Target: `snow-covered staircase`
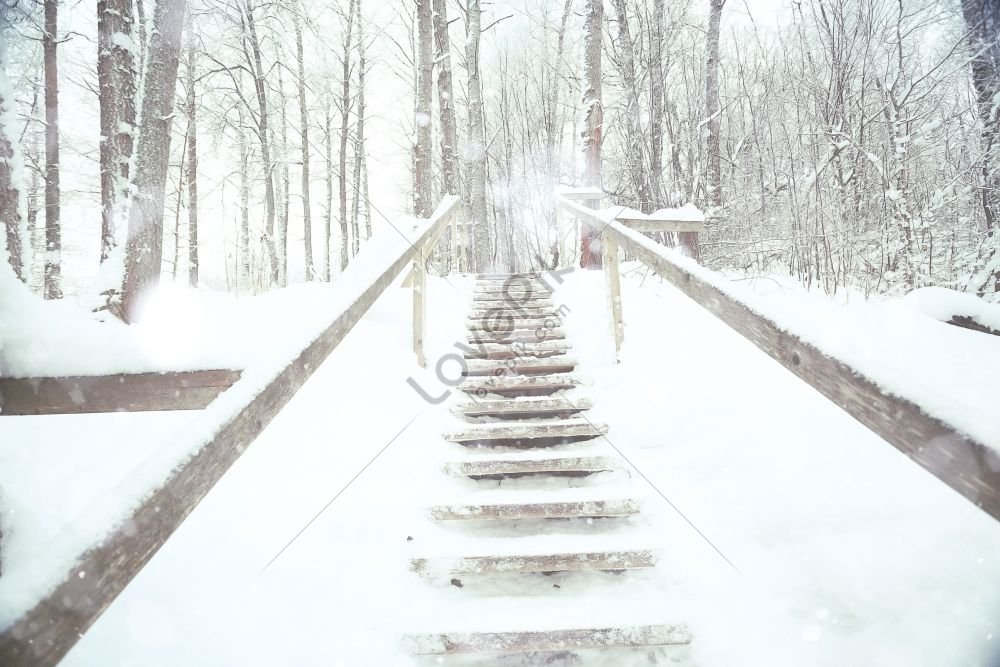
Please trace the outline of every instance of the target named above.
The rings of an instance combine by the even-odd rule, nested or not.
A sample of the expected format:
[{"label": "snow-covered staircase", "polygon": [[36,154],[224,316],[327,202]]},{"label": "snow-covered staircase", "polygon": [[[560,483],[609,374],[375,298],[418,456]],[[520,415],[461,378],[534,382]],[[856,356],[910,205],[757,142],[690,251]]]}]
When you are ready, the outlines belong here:
[{"label": "snow-covered staircase", "polygon": [[[460,387],[469,397],[451,409],[453,414],[467,423],[444,435],[446,441],[459,445],[470,457],[444,464],[442,472],[449,477],[475,480],[483,486],[472,495],[428,508],[432,519],[470,529],[469,552],[411,559],[410,569],[424,578],[448,581],[461,589],[463,576],[534,577],[556,573],[626,573],[656,566],[657,550],[629,542],[618,524],[641,512],[642,500],[593,476],[626,469],[618,455],[595,449],[609,428],[586,417],[592,405],[589,399],[565,393],[582,385],[550,290],[537,275],[480,275],[476,286],[468,328],[465,378]],[[691,643],[692,638],[685,626],[665,624],[568,627],[551,617],[544,627],[518,626],[486,632],[439,632],[407,635],[405,647],[415,655],[468,654],[495,660],[506,654],[520,654],[520,664],[551,664],[551,660],[580,651],[641,651]],[[477,537],[475,525],[499,527],[510,537]],[[579,535],[563,543],[553,531],[568,524]],[[545,534],[547,541],[524,548],[523,534]],[[550,484],[558,478],[581,478],[586,484],[561,486]],[[527,588],[525,603],[539,602],[545,591]]]}]

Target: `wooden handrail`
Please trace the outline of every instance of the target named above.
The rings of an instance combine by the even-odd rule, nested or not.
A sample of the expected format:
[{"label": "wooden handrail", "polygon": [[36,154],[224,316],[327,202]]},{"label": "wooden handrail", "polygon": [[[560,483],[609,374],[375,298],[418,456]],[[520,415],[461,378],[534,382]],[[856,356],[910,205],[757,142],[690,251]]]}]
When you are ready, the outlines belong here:
[{"label": "wooden handrail", "polygon": [[188,435],[192,435],[191,457],[179,463],[128,517],[124,517],[101,542],[84,551],[49,594],[0,633],[0,662],[4,667],[55,665],[68,651],[150,559],[233,464],[352,329],[406,265],[420,257],[428,241],[439,235],[456,203],[447,197],[431,218],[402,231],[405,243],[398,251],[370,258],[361,253],[334,285],[337,296],[328,313],[283,367],[245,369],[241,378],[200,413]]},{"label": "wooden handrail", "polygon": [[[888,394],[862,371],[820,350],[816,345],[738,300],[707,279],[707,272],[674,257],[668,249],[617,221],[614,212],[592,210],[556,193],[557,204],[602,234],[606,248],[617,254],[617,246],[621,246],[681,291],[833,402],[872,431],[995,519],[1000,520],[1000,453],[954,426],[929,414],[920,406],[904,397]],[[620,295],[612,295],[612,301],[620,303]],[[618,272],[616,259],[613,271]]]},{"label": "wooden handrail", "polygon": [[409,279],[413,289],[413,345],[418,364],[422,367],[426,366],[424,351],[426,308],[426,283],[427,265],[436,248],[441,237],[450,223],[454,228],[459,208],[460,199],[453,195],[445,195],[430,219],[435,222],[436,230],[428,240],[418,247],[418,252],[413,262],[412,272]]}]

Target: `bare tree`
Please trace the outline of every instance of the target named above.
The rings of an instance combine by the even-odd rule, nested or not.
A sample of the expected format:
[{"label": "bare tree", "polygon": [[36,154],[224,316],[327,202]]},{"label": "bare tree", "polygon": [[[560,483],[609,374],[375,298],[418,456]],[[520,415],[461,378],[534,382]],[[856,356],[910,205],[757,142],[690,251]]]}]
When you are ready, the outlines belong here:
[{"label": "bare tree", "polygon": [[348,11],[345,17],[346,28],[343,39],[342,64],[342,77],[341,94],[339,102],[341,116],[339,166],[339,206],[341,237],[340,265],[342,271],[347,267],[349,260],[350,243],[348,209],[347,184],[347,153],[349,134],[350,129],[349,125],[351,106],[351,62],[353,17],[355,0],[350,0]]},{"label": "bare tree", "polygon": [[324,140],[326,175],[326,204],[324,214],[324,245],[323,249],[324,263],[324,272],[323,279],[329,283],[332,274],[331,235],[333,208],[333,173],[332,150],[332,122],[330,104],[328,99],[324,106],[325,111],[324,124]]},{"label": "bare tree", "polygon": [[98,56],[97,63],[99,94],[101,136],[100,147],[101,197],[101,262],[106,261],[117,244],[116,235],[118,228],[124,224],[127,207],[130,162],[132,157],[136,119],[136,77],[135,48],[132,42],[133,30],[132,0],[100,0],[97,4],[98,24]]},{"label": "bare tree", "polygon": [[481,23],[481,9],[479,0],[469,0],[466,10],[466,29],[465,62],[467,73],[468,115],[468,133],[465,150],[466,174],[469,192],[471,221],[473,228],[473,258],[476,271],[488,271],[491,263],[491,256],[488,221],[486,207],[486,153],[484,108],[479,55],[482,30]]},{"label": "bare tree", "polygon": [[186,137],[187,143],[188,222],[188,281],[190,286],[197,287],[199,283],[198,208],[198,168],[197,109],[195,68],[196,64],[195,33],[192,12],[189,7],[186,24],[187,36],[186,81],[187,85],[185,105],[188,122]]},{"label": "bare tree", "polygon": [[186,0],[159,0],[154,11],[154,30],[149,43],[143,86],[142,125],[136,152],[135,194],[130,206],[123,300],[124,314],[130,320],[135,318],[139,300],[144,292],[159,283],[162,255],[164,195],[169,159],[177,73]]},{"label": "bare tree", "polygon": [[[603,0],[588,0],[588,7],[585,23],[584,88],[583,99],[584,126],[582,134],[585,167],[584,185],[597,188],[602,188],[601,161],[601,150],[603,130],[602,75],[602,46]],[[586,225],[581,225],[581,255],[580,262],[582,268],[594,268],[603,266],[602,254],[599,249],[599,244],[594,244],[595,238],[594,232]]]},{"label": "bare tree", "polygon": [[352,208],[352,227],[354,231],[354,252],[357,253],[359,248],[359,217],[363,211],[365,222],[365,240],[370,239],[372,234],[370,205],[368,198],[367,152],[365,143],[366,101],[366,78],[368,67],[366,37],[363,20],[361,0],[356,0],[355,15],[357,24],[358,68],[357,117],[354,144],[355,149]]},{"label": "bare tree", "polygon": [[24,267],[24,240],[27,236],[26,200],[24,183],[19,181],[23,177],[22,164],[17,138],[11,123],[14,116],[10,111],[15,101],[4,97],[4,92],[12,90],[7,75],[6,49],[5,34],[8,29],[5,16],[0,13],[0,217],[4,222],[7,260],[18,278],[27,282],[29,273],[28,267]]},{"label": "bare tree", "polygon": [[414,214],[418,217],[429,217],[433,209],[432,178],[432,125],[431,121],[433,78],[433,46],[431,0],[417,0],[417,79],[415,109],[416,142],[414,146]]},{"label": "bare tree", "polygon": [[62,298],[61,263],[60,188],[60,165],[57,43],[58,39],[58,0],[44,0],[44,33],[43,38],[46,126],[45,156],[46,174],[45,180],[46,238],[44,285],[44,296],[48,299]]},{"label": "bare tree", "polygon": [[708,129],[706,141],[708,203],[716,209],[722,207],[723,199],[721,164],[721,105],[719,91],[719,58],[721,13],[726,0],[710,0],[710,9],[706,48],[706,111],[705,121]]},{"label": "bare tree", "polygon": [[301,23],[298,13],[301,9],[300,5],[293,12],[293,24],[296,41],[297,83],[300,113],[300,128],[302,160],[301,177],[305,265],[305,277],[306,281],[315,279],[315,274],[312,241],[312,224],[310,194],[310,179],[309,122],[306,89],[303,37]]}]

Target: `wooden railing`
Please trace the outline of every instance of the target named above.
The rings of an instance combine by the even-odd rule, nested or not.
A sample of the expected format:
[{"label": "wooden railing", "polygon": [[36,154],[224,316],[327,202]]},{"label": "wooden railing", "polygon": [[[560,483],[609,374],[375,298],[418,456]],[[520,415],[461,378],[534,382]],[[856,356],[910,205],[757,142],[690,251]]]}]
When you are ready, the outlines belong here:
[{"label": "wooden railing", "polygon": [[[353,328],[396,277],[411,261],[422,272],[426,255],[457,212],[458,198],[446,197],[431,218],[399,232],[405,237],[389,255],[367,256],[362,252],[335,284],[330,310],[314,329],[319,333],[302,341],[289,355],[291,361],[281,368],[246,368],[237,380],[199,413],[195,424],[184,433],[192,439],[190,457],[179,463],[155,489],[151,489],[138,506],[111,529],[105,538],[82,553],[46,597],[0,633],[0,666],[56,664],[150,559],[277,414]],[[422,357],[423,316],[414,321],[414,340],[418,355]],[[414,293],[414,314],[423,313],[423,277]]]},{"label": "wooden railing", "polygon": [[[931,415],[907,398],[887,393],[860,370],[825,353],[816,345],[738,300],[722,289],[725,279],[685,260],[679,260],[673,252],[625,224],[614,209],[595,210],[579,203],[564,193],[555,193],[559,209],[593,228],[603,239],[615,343],[620,346],[623,336],[617,250],[621,247],[807,383],[867,427],[995,519],[1000,520],[1000,453],[948,423]],[[697,236],[687,242],[697,243]],[[686,232],[697,235],[697,229]]]}]

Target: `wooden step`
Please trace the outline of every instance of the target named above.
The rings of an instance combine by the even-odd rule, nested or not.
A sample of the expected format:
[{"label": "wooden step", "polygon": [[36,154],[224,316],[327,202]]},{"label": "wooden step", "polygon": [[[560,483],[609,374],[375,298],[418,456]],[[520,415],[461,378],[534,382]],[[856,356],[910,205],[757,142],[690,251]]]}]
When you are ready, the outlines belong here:
[{"label": "wooden step", "polygon": [[495,654],[613,648],[635,648],[686,645],[692,643],[692,635],[684,625],[644,625],[636,626],[567,629],[532,631],[414,634],[406,636],[403,647],[413,655],[474,654],[478,653]]},{"label": "wooden step", "polygon": [[471,345],[483,343],[502,344],[539,342],[549,340],[566,340],[565,330],[559,329],[543,329],[541,330],[518,330],[507,333],[500,332],[494,333],[481,332],[477,333],[470,332],[467,342]]},{"label": "wooden step", "polygon": [[555,414],[567,416],[571,414],[576,414],[592,407],[592,403],[589,399],[581,397],[571,400],[563,398],[531,398],[512,400],[481,400],[464,402],[456,405],[450,410],[454,414],[470,417],[541,417]]},{"label": "wooden step", "polygon": [[510,555],[449,558],[417,558],[411,560],[411,571],[426,576],[448,576],[482,574],[504,574],[597,571],[621,571],[654,567],[656,563],[656,553],[651,550],[620,550],[546,554]]},{"label": "wooden step", "polygon": [[572,374],[553,374],[545,376],[473,377],[463,381],[459,386],[460,390],[466,393],[479,395],[494,394],[505,396],[530,396],[549,395],[561,390],[565,390],[582,385],[582,381]]},{"label": "wooden step", "polygon": [[537,439],[548,444],[560,444],[599,437],[609,432],[606,424],[593,424],[583,419],[569,419],[549,422],[495,423],[470,425],[461,431],[445,435],[446,440],[468,445],[481,445],[494,443],[507,446],[532,446]]},{"label": "wooden step", "polygon": [[474,307],[491,307],[497,305],[509,304],[513,306],[554,307],[554,303],[548,295],[529,296],[524,298],[508,296],[501,293],[487,293],[473,295],[472,303]]},{"label": "wooden step", "polygon": [[513,359],[530,357],[541,358],[564,354],[570,347],[565,341],[543,341],[535,343],[514,343],[509,345],[501,344],[483,344],[478,346],[471,351],[467,351],[464,355],[466,359]]},{"label": "wooden step", "polygon": [[499,321],[480,320],[467,322],[467,328],[470,335],[505,336],[513,334],[535,334],[538,339],[544,340],[543,336],[547,331],[562,330],[562,321],[558,318],[550,318],[546,320],[521,320]]},{"label": "wooden step", "polygon": [[528,283],[521,282],[508,284],[501,283],[485,284],[482,283],[475,286],[474,291],[474,295],[484,296],[489,295],[507,295],[513,298],[540,297],[547,297],[551,295],[553,291],[547,286],[540,283]]},{"label": "wooden step", "polygon": [[641,504],[638,499],[609,499],[607,500],[595,500],[552,502],[508,503],[459,505],[442,505],[431,508],[430,515],[437,520],[519,520],[538,519],[603,518],[626,517],[640,512]]},{"label": "wooden step", "polygon": [[620,467],[618,462],[611,457],[589,456],[582,457],[562,456],[560,457],[532,458],[513,457],[472,460],[448,463],[444,467],[444,472],[449,475],[459,477],[486,478],[496,478],[514,476],[549,474],[580,476],[595,473],[615,470]]},{"label": "wooden step", "polygon": [[496,359],[469,359],[465,361],[466,366],[462,376],[490,376],[513,375],[540,375],[573,371],[576,365],[575,360],[564,355],[555,358]]},{"label": "wooden step", "polygon": [[512,304],[510,307],[504,306],[499,306],[491,308],[475,308],[468,313],[467,319],[485,319],[494,320],[500,318],[543,319],[547,319],[550,317],[562,317],[559,313],[554,312],[550,307],[533,307],[529,306],[523,307]]}]

